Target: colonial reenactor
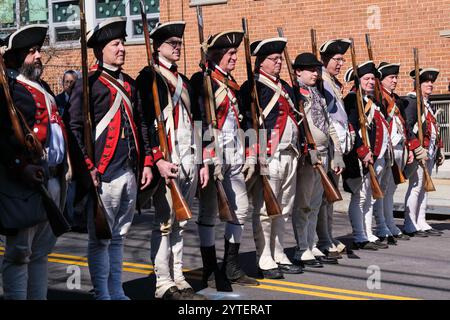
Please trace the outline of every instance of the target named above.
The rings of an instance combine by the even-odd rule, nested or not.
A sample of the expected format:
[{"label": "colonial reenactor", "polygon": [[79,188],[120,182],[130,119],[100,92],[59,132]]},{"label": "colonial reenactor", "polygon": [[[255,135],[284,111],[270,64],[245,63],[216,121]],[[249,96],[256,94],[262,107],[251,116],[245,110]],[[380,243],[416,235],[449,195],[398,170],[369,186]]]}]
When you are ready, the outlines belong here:
[{"label": "colonial reenactor", "polygon": [[[358,249],[376,250],[389,247],[380,241],[372,232],[373,206],[375,202],[372,196],[372,191],[368,169],[369,163],[373,164],[378,179],[390,165],[389,150],[390,143],[389,138],[388,124],[385,119],[381,108],[374,101],[375,78],[380,76],[372,60],[359,65],[357,71],[363,98],[363,106],[367,119],[367,133],[370,147],[363,144],[360,129],[356,93],[354,89],[345,97],[344,102],[349,121],[355,130],[356,134],[354,147],[350,153],[344,156],[346,168],[343,174],[344,184],[344,190],[351,193],[351,200],[349,206],[349,215],[353,231],[354,246]],[[354,71],[351,67],[345,74],[345,81],[349,82],[354,80]]]},{"label": "colonial reenactor", "polygon": [[[285,224],[293,208],[297,177],[296,173],[298,158],[300,154],[299,139],[299,128],[295,113],[295,98],[292,88],[284,81],[280,79],[280,75],[282,64],[282,53],[288,41],[284,38],[272,38],[254,42],[250,46],[251,54],[256,57],[254,73],[258,97],[264,120],[264,126],[267,131],[266,143],[260,142],[259,148],[260,157],[266,158],[269,183],[282,209],[282,214],[271,218],[267,213],[266,207],[263,196],[263,190],[258,181],[248,187],[252,214],[253,230],[256,247],[257,263],[258,269],[264,278],[275,279],[283,278],[283,273],[302,273],[302,268],[293,264],[284,252],[283,243],[285,232]],[[244,84],[241,97],[246,98],[248,102],[244,103],[246,113],[250,113],[249,88]]]},{"label": "colonial reenactor", "polygon": [[[330,119],[325,99],[316,86],[319,73],[322,66],[313,53],[302,53],[296,57],[293,66],[299,86],[299,97],[303,100],[306,117],[308,124],[315,143],[315,149],[308,151],[308,155],[300,158],[297,173],[297,185],[292,219],[297,246],[294,259],[304,266],[321,267],[323,263],[338,263],[336,258],[328,257],[315,246],[316,228],[318,223],[317,219],[322,202],[324,191],[320,175],[314,167],[322,165],[326,171],[330,166],[335,173],[340,174],[344,165],[339,138]],[[332,154],[335,158],[329,159],[329,148],[334,148]]]},{"label": "colonial reenactor", "polygon": [[[343,98],[343,86],[337,78],[345,61],[344,56],[350,45],[351,41],[347,39],[335,39],[324,42],[320,48],[320,56],[323,64],[321,76],[322,79],[321,88],[327,104],[331,122],[333,125],[339,138],[339,144],[343,154],[347,154],[352,150],[354,142],[354,130],[348,119],[345,109]],[[345,250],[345,245],[338,240],[333,238],[332,232],[333,220],[333,204],[328,202],[324,196],[320,211],[317,226],[318,241],[317,246],[327,256],[332,257],[341,258],[340,253]],[[328,170],[338,186],[340,175],[335,174],[332,170]],[[332,153],[336,146],[328,149]],[[343,169],[346,164],[340,163],[335,163],[341,165]],[[330,154],[330,158],[334,156]]]},{"label": "colonial reenactor", "polygon": [[[198,227],[203,265],[203,281],[205,285],[215,286],[219,291],[232,291],[230,283],[247,286],[259,284],[254,278],[248,277],[242,269],[239,260],[239,249],[245,222],[249,206],[245,181],[244,172],[248,174],[249,166],[244,166],[245,147],[241,132],[244,115],[240,112],[241,104],[239,96],[239,86],[230,73],[236,68],[237,50],[243,38],[243,31],[226,31],[209,37],[204,46],[207,59],[207,67],[211,73],[212,89],[215,99],[216,114],[217,120],[219,154],[209,148],[204,150],[210,150],[204,154],[204,162],[210,165],[210,178],[207,187],[200,190],[200,210],[198,220]],[[226,195],[236,216],[234,220],[226,222],[224,238],[224,258],[221,272],[218,268],[216,258],[215,239],[215,232],[214,228],[219,211],[215,183],[216,178],[222,180]],[[191,82],[194,87],[195,97],[194,111],[202,115],[203,123],[207,124],[204,100],[203,73],[196,73],[191,77]]]},{"label": "colonial reenactor", "polygon": [[[83,136],[85,121],[82,112],[83,88],[81,79],[77,81],[70,99],[70,127],[84,156],[85,164],[90,174],[92,184],[97,187],[106,211],[106,217],[112,236],[112,240],[97,239],[92,211],[88,213],[88,264],[96,300],[126,300],[130,299],[124,294],[121,281],[123,253],[123,242],[132,222],[136,204],[136,198],[138,190],[137,177],[141,170],[138,164],[140,154],[144,155],[141,183],[143,188],[150,184],[152,175],[150,167],[153,163],[145,119],[141,119],[141,112],[134,80],[121,71],[125,60],[125,54],[126,20],[120,17],[105,20],[87,33],[87,46],[92,48],[98,61],[91,69],[89,76],[89,100],[95,127],[95,160],[88,157]],[[141,127],[137,128],[136,123],[140,123]]]},{"label": "colonial reenactor", "polygon": [[[415,160],[407,171],[409,172],[409,185],[405,197],[405,218],[403,230],[406,235],[421,237],[430,236],[439,236],[442,232],[431,227],[426,221],[427,193],[424,189],[423,184],[423,167],[418,165],[418,161],[425,160],[426,166],[426,170],[431,174],[434,164],[441,166],[445,159],[442,152],[443,142],[439,132],[439,126],[437,120],[437,112],[430,102],[430,99],[439,70],[432,68],[419,69],[419,80],[423,106],[422,126],[423,134],[423,145],[420,145],[418,137],[417,99],[415,93],[409,93],[405,100],[405,107],[406,125],[409,135],[409,149],[413,151]],[[416,81],[415,69],[408,74]]]},{"label": "colonial reenactor", "polygon": [[6,38],[2,51],[7,69],[7,79],[14,106],[17,110],[19,123],[29,131],[22,134],[32,134],[45,151],[43,156],[29,153],[27,148],[18,140],[8,110],[8,106],[4,92],[4,88],[0,87],[0,137],[0,210],[0,233],[6,235],[6,245],[2,268],[4,299],[27,300],[45,300],[47,296],[47,270],[48,255],[52,250],[56,242],[56,238],[48,222],[42,195],[39,191],[39,185],[44,185],[61,211],[64,206],[68,180],[70,176],[67,153],[66,131],[58,111],[54,96],[46,82],[41,79],[43,68],[40,51],[49,28],[45,25],[29,25],[14,32]]},{"label": "colonial reenactor", "polygon": [[[194,121],[201,121],[201,119],[193,117],[191,110],[192,93],[189,81],[184,75],[178,72],[178,67],[176,63],[180,58],[185,22],[176,21],[157,25],[150,33],[150,37],[153,41],[155,66],[157,77],[161,109],[164,115],[169,147],[171,154],[172,163],[165,161],[159,147],[158,133],[156,131],[156,119],[152,93],[153,74],[148,67],[144,68],[136,79],[144,115],[150,125],[150,136],[154,162],[162,178],[153,196],[153,201],[156,211],[151,239],[151,256],[156,276],[156,286],[155,297],[168,300],[191,299],[200,299],[204,296],[196,294],[190,285],[185,279],[182,269],[183,245],[183,232],[188,220],[180,222],[175,219],[170,190],[166,185],[165,180],[175,177],[189,206],[191,207],[199,179],[199,169],[195,157],[195,148],[202,142],[194,140]],[[203,166],[200,170],[200,178],[201,186],[205,187],[209,179],[208,166]]]},{"label": "colonial reenactor", "polygon": [[[397,85],[400,66],[400,64],[381,62],[378,68],[380,75],[381,91],[383,99],[383,106],[386,113],[386,119],[389,124],[389,130],[394,158],[397,168],[393,166],[392,170],[388,169],[380,180],[381,187],[385,192],[385,196],[381,199],[377,199],[374,206],[374,214],[378,221],[376,221],[376,234],[380,241],[386,240],[388,244],[396,244],[397,240],[409,240],[408,236],[403,234],[400,229],[396,226],[393,215],[394,194],[397,188],[397,183],[394,179],[393,170],[399,170],[402,172],[407,162],[412,162],[413,158],[413,152],[408,150],[408,144],[403,103],[399,96],[394,92]],[[378,211],[384,213],[379,215]]]}]

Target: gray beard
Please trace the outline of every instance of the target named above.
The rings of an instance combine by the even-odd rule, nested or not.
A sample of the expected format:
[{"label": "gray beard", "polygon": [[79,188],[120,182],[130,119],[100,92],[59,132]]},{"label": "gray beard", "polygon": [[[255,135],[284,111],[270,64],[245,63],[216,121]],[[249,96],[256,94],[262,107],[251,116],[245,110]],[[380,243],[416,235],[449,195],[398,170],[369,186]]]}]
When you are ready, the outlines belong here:
[{"label": "gray beard", "polygon": [[40,80],[41,74],[42,76],[43,69],[42,65],[37,67],[34,63],[30,64],[23,63],[19,70],[20,74],[21,74],[28,79],[33,81],[37,81]]}]

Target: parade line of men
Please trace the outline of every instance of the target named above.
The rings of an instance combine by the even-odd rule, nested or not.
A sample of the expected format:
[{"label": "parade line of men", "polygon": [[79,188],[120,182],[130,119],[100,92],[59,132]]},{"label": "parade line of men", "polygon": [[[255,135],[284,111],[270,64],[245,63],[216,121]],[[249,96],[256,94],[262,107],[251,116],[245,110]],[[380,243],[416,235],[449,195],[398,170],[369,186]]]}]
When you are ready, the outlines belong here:
[{"label": "parade line of men", "polygon": [[[209,37],[202,46],[211,78],[213,98],[208,100],[205,95],[203,72],[195,73],[190,80],[177,69],[186,24],[181,21],[158,24],[150,33],[154,54],[154,70],[144,66],[135,81],[122,71],[126,55],[126,19],[119,17],[105,20],[87,33],[87,46],[92,49],[97,62],[89,70],[89,100],[93,120],[94,154],[91,158],[84,138],[87,122],[83,114],[83,80],[78,78],[63,117],[59,114],[53,93],[42,78],[41,47],[47,34],[47,25],[29,25],[1,40],[1,53],[5,62],[9,92],[21,123],[44,149],[44,156],[38,159],[18,140],[4,87],[0,91],[0,233],[6,237],[2,271],[4,299],[47,299],[47,260],[57,240],[49,224],[38,185],[44,185],[60,209],[64,208],[68,182],[77,180],[75,201],[79,201],[94,185],[104,206],[111,239],[101,239],[97,234],[92,199],[86,204],[88,221],[88,241],[87,256],[95,300],[129,300],[122,288],[123,241],[131,227],[140,192],[148,189],[156,212],[151,227],[151,257],[156,277],[155,298],[170,300],[202,300],[207,298],[195,292],[183,275],[183,232],[190,221],[177,221],[169,181],[176,181],[187,204],[192,205],[195,195],[200,199],[197,223],[203,267],[203,284],[219,291],[232,291],[234,286],[257,286],[260,282],[244,273],[239,260],[240,243],[244,232],[253,232],[256,251],[256,262],[260,278],[281,279],[284,274],[301,274],[304,268],[315,268],[337,263],[345,250],[357,249],[374,250],[387,248],[411,237],[439,236],[440,232],[432,228],[425,220],[427,196],[423,186],[423,171],[443,164],[442,143],[434,109],[429,99],[439,71],[432,68],[420,68],[420,74],[410,73],[412,80],[419,81],[423,104],[423,144],[418,137],[417,99],[414,92],[402,100],[395,92],[400,71],[400,64],[383,62],[376,66],[372,60],[361,63],[355,71],[351,68],[343,75],[346,82],[359,80],[367,122],[368,144],[363,144],[360,127],[355,86],[344,98],[343,86],[338,80],[351,42],[347,39],[328,40],[320,48],[320,60],[312,53],[300,53],[293,63],[297,84],[294,88],[280,78],[287,39],[280,37],[252,42],[250,52],[255,57],[254,74],[256,90],[262,114],[258,125],[266,130],[258,142],[250,142],[241,135],[253,127],[250,83],[238,84],[232,75],[237,63],[237,53],[244,36],[242,31],[225,31]],[[341,175],[345,191],[352,193],[348,211],[353,231],[353,248],[348,248],[333,237],[333,205],[327,201],[316,166],[322,166],[338,184]],[[405,220],[402,231],[396,226],[393,217],[393,196],[396,189],[392,168],[394,164],[408,175],[409,186],[405,199]],[[223,237],[224,255],[222,265],[218,264],[216,253],[216,227],[220,205],[216,190],[217,181],[222,185],[235,218],[226,222]],[[270,216],[259,175],[265,175],[281,208],[281,214]],[[218,149],[203,139],[208,129],[208,106],[206,101],[214,102]],[[288,258],[283,248],[289,215],[297,244],[294,256]],[[385,194],[383,199],[373,200],[368,168],[372,164]],[[162,153],[156,121],[164,121],[170,157]],[[311,150],[306,142],[302,121],[307,121],[316,144]],[[156,81],[162,115],[157,117],[152,82]],[[382,102],[374,94],[377,80],[381,84]],[[300,100],[304,107],[304,115],[297,110]],[[245,225],[248,216],[253,226]],[[376,226],[371,228],[374,215]]]}]

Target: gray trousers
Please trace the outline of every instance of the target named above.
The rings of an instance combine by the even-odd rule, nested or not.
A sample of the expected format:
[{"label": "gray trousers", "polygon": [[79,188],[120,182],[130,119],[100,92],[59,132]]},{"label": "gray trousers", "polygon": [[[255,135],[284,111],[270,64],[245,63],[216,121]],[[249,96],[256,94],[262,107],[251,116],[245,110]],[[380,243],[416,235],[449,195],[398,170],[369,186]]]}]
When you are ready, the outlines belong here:
[{"label": "gray trousers", "polygon": [[[48,271],[47,267],[48,259],[48,255],[52,250],[56,242],[56,238],[54,235],[48,222],[43,222],[32,227],[20,229],[17,235],[13,236],[6,236],[6,243],[5,253],[2,266],[2,276],[4,296],[4,300],[46,300],[47,296],[48,280]],[[60,186],[57,178],[49,179],[48,189],[55,203],[60,203]]]},{"label": "gray trousers", "polygon": [[[316,229],[324,191],[320,175],[317,171],[306,159],[302,159],[297,172],[297,187],[293,212],[292,213],[292,221],[294,229],[294,233],[297,244],[297,250],[296,255],[299,260],[309,260],[314,259],[313,249],[315,245]],[[322,155],[323,165],[326,169],[328,160],[326,155]]]}]

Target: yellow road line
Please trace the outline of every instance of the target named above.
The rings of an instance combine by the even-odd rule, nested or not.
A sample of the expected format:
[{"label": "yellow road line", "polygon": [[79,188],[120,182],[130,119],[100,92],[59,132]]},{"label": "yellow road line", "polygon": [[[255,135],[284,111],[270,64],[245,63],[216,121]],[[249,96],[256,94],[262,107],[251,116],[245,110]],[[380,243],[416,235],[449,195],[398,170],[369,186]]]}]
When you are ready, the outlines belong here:
[{"label": "yellow road line", "polygon": [[296,294],[307,295],[311,296],[328,298],[332,299],[347,300],[368,300],[370,299],[347,296],[331,294],[318,292],[309,291],[289,288],[272,286],[268,285],[260,285],[255,287],[256,288],[274,291],[291,293]]},{"label": "yellow road line", "polygon": [[292,282],[277,280],[265,279],[261,279],[263,280],[258,280],[259,282],[266,283],[296,287],[332,292],[339,293],[349,294],[353,295],[369,297],[386,299],[397,300],[421,300],[414,298],[401,296],[397,296],[382,294],[373,293],[369,292],[361,291],[350,290],[337,288],[306,284]]}]

